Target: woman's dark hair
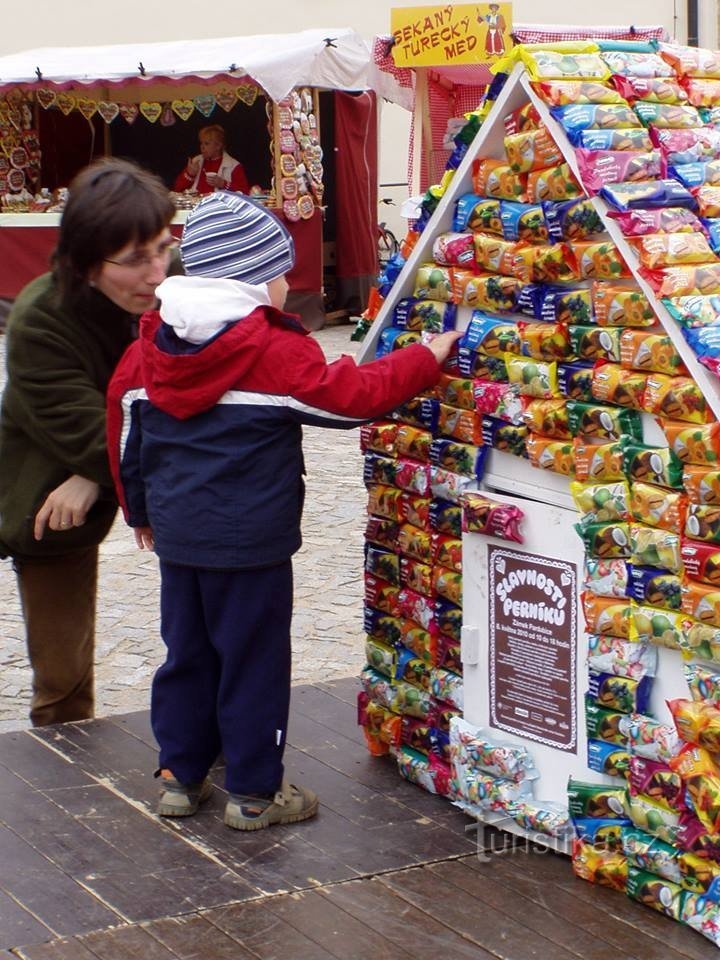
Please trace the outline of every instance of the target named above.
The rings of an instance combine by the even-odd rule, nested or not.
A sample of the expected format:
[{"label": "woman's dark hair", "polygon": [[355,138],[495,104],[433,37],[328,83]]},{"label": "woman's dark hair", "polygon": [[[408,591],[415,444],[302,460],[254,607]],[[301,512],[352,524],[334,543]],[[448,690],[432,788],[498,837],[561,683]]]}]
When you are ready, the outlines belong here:
[{"label": "woman's dark hair", "polygon": [[87,291],[90,272],[105,260],[130,243],[143,244],[161,232],[170,222],[176,210],[164,183],[156,176],[128,160],[106,158],[95,162],[81,171],[70,184],[68,198],[61,219],[58,244],[53,260],[61,298],[66,301],[75,299]]}]

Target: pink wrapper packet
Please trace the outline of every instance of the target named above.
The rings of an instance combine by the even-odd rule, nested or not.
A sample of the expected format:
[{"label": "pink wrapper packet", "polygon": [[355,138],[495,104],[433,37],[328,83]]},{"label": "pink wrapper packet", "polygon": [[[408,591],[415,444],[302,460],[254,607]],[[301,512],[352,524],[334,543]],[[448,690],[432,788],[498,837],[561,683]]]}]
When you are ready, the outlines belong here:
[{"label": "pink wrapper packet", "polygon": [[652,179],[661,175],[661,156],[658,150],[645,152],[635,151],[588,150],[583,148],[577,148],[576,155],[582,180],[585,187],[593,193],[599,192],[606,184]]},{"label": "pink wrapper packet", "polygon": [[612,211],[607,214],[618,223],[622,232],[625,236],[640,236],[659,233],[702,232],[702,226],[699,219],[691,210],[684,208],[660,208],[658,209],[640,209],[623,212]]}]

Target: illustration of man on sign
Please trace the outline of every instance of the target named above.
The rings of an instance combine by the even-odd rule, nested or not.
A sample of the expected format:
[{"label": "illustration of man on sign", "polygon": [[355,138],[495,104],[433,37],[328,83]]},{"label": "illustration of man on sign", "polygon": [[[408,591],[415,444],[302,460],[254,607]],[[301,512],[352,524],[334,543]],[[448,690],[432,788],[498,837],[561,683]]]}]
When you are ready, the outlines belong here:
[{"label": "illustration of man on sign", "polygon": [[487,23],[487,32],[485,40],[485,51],[488,56],[499,56],[505,53],[505,45],[504,34],[506,30],[506,23],[500,11],[499,4],[492,3],[488,5],[489,13],[484,15],[477,8],[477,17],[478,23]]}]

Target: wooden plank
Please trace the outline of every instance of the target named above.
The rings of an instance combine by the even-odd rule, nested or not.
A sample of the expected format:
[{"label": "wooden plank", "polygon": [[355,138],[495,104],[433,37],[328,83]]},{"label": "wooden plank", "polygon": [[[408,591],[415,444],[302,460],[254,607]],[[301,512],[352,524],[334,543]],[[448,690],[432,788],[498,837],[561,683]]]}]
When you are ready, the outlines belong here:
[{"label": "wooden plank", "polygon": [[440,957],[450,957],[454,960],[481,960],[494,956],[465,939],[442,923],[409,904],[382,885],[378,879],[351,882],[321,889],[318,893],[400,948],[412,947],[412,953],[416,960],[436,960]]},{"label": "wooden plank", "polygon": [[201,915],[191,915],[160,920],[143,925],[143,929],[167,948],[173,955],[181,960],[236,960],[252,959],[253,953],[246,949],[235,939],[228,935]]},{"label": "wooden plank", "polygon": [[146,960],[177,960],[177,955],[139,925],[128,925],[110,930],[94,932],[78,937],[79,942],[88,949],[97,960]]},{"label": "wooden plank", "polygon": [[353,677],[339,678],[328,681],[316,681],[312,686],[337,698],[355,706],[356,702],[357,694],[361,688],[358,676],[351,676]]},{"label": "wooden plank", "polygon": [[478,908],[478,903],[474,897],[448,883],[444,883],[425,866],[379,877],[381,882],[403,899],[503,960],[569,960],[578,956],[538,935],[523,923],[510,920],[507,915],[489,907]]},{"label": "wooden plank", "polygon": [[[365,744],[362,730],[357,722],[357,703],[349,703],[316,686],[304,685],[293,689],[291,701],[290,726],[288,740],[292,742],[291,731],[293,718],[299,714],[307,717],[358,744]],[[359,688],[357,684],[354,688],[356,696]]]},{"label": "wooden plank", "polygon": [[[65,759],[47,746],[43,739],[37,738],[28,731],[0,735],[0,763],[31,786],[42,790],[90,783],[91,779],[82,769]],[[45,740],[50,744],[54,738],[53,733],[57,728],[46,728]]]},{"label": "wooden plank", "polygon": [[693,960],[717,960],[717,948],[687,928],[615,891],[580,880],[573,875],[567,858],[552,853],[542,854],[529,854],[523,858],[521,868],[524,875],[536,877],[538,882],[555,885],[602,912],[602,919],[604,923],[622,920],[639,932],[657,940],[665,947],[666,953],[670,949]]},{"label": "wooden plank", "polygon": [[20,904],[0,890],[0,950],[20,944],[45,940],[53,935],[52,930],[30,913]]},{"label": "wooden plank", "polygon": [[48,942],[14,948],[13,955],[21,960],[96,960],[96,955],[74,937],[56,939]]},{"label": "wooden plank", "polygon": [[242,943],[259,960],[285,960],[289,957],[301,960],[333,960],[333,955],[280,918],[266,909],[266,901],[237,905],[233,905],[204,913],[206,919],[232,938],[234,942]]}]

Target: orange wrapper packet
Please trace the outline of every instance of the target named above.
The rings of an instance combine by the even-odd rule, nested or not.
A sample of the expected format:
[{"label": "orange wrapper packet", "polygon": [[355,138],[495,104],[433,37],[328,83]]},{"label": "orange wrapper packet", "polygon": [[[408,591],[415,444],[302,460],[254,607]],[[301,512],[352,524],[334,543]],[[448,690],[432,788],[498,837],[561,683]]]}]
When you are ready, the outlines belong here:
[{"label": "orange wrapper packet", "polygon": [[603,481],[621,481],[626,479],[623,467],[623,453],[621,445],[617,440],[608,443],[594,444],[582,438],[575,438],[573,443],[576,480],[583,482],[590,480]]},{"label": "orange wrapper packet", "polygon": [[720,468],[710,469],[703,467],[688,465],[683,468],[683,486],[690,502],[699,505],[720,505]]},{"label": "orange wrapper packet", "polygon": [[697,701],[679,698],[668,701],[668,706],[673,717],[679,736],[688,744],[697,745],[715,755],[720,750],[720,710],[716,705],[702,701]]},{"label": "orange wrapper packet", "polygon": [[695,194],[698,206],[698,212],[700,217],[705,218],[715,218],[720,217],[720,187],[707,185],[699,186]]},{"label": "orange wrapper packet", "polygon": [[533,246],[517,245],[512,262],[512,274],[524,283],[545,283],[566,282],[577,278],[567,244]]},{"label": "orange wrapper packet", "polygon": [[476,263],[483,269],[506,276],[515,276],[514,261],[518,247],[517,243],[509,241],[487,234],[475,233],[473,237]]},{"label": "orange wrapper packet", "polygon": [[569,244],[572,256],[572,264],[577,276],[583,279],[599,279],[612,280],[631,277],[632,273],[626,265],[612,241],[575,241]]},{"label": "orange wrapper packet", "polygon": [[604,281],[594,281],[592,285],[592,294],[593,308],[596,324],[603,326],[643,327],[652,326],[656,323],[656,316],[646,297],[637,285],[630,283],[616,283]]},{"label": "orange wrapper packet", "polygon": [[442,373],[434,389],[434,395],[440,401],[462,409],[475,410],[475,398],[472,378],[462,378]]},{"label": "orange wrapper packet", "polygon": [[546,469],[566,476],[575,477],[575,470],[573,445],[570,441],[556,440],[530,434],[525,441],[529,460],[533,466],[542,469]]},{"label": "orange wrapper packet", "polygon": [[565,324],[540,321],[534,322],[520,320],[518,324],[520,335],[522,355],[541,360],[563,360],[571,355],[571,348],[568,330]]},{"label": "orange wrapper packet", "polygon": [[631,486],[630,511],[634,520],[656,528],[667,530],[678,534],[682,533],[687,510],[687,498],[685,494],[652,484],[641,482],[634,482]]},{"label": "orange wrapper packet", "polygon": [[618,103],[622,104],[626,102],[620,93],[604,83],[590,80],[581,81],[573,80],[563,81],[556,81],[534,82],[532,86],[543,101],[554,106],[561,106],[573,103]]},{"label": "orange wrapper packet", "polygon": [[473,161],[473,189],[478,196],[521,201],[527,200],[527,175],[515,172],[507,162],[496,159],[489,158]]},{"label": "orange wrapper packet", "polygon": [[464,443],[479,445],[483,443],[482,430],[482,417],[474,410],[462,409],[443,403],[439,404],[437,431],[441,436],[453,438]]},{"label": "orange wrapper packet", "polygon": [[540,129],[525,131],[505,137],[504,145],[508,161],[513,171],[520,173],[525,173],[554,165],[563,162],[563,154],[546,128],[542,127]]},{"label": "orange wrapper packet", "polygon": [[703,233],[677,233],[675,234],[653,234],[630,238],[628,242],[634,247],[637,252],[641,265],[650,269],[669,265],[708,263],[718,259]]},{"label": "orange wrapper packet", "polygon": [[615,404],[632,409],[641,410],[648,375],[637,371],[624,369],[619,364],[598,360],[593,369],[591,392],[594,399]]},{"label": "orange wrapper packet", "polygon": [[648,377],[643,406],[646,412],[673,419],[694,423],[706,423],[714,418],[698,385],[690,377],[680,376],[671,377],[653,373]]},{"label": "orange wrapper packet", "polygon": [[571,435],[568,424],[567,405],[565,399],[533,399],[528,402],[522,414],[523,421],[533,433],[554,439],[570,439]]},{"label": "orange wrapper packet", "polygon": [[625,639],[629,638],[632,613],[632,603],[628,600],[620,600],[616,598],[600,597],[586,591],[582,595],[583,609],[588,633],[613,636]]},{"label": "orange wrapper packet", "polygon": [[684,422],[675,422],[668,420],[662,420],[660,425],[664,432],[670,448],[683,463],[704,467],[717,466],[720,461],[720,423],[699,424],[690,426]]},{"label": "orange wrapper packet", "polygon": [[669,337],[663,332],[658,332],[634,329],[624,329],[620,338],[620,358],[621,366],[631,369],[654,372],[673,376],[687,373],[687,369]]},{"label": "orange wrapper packet", "polygon": [[[701,583],[685,578],[682,585],[681,596],[682,610],[689,616],[693,617],[701,622],[715,626],[720,627],[720,587]],[[718,719],[720,724],[720,715]]]},{"label": "orange wrapper packet", "polygon": [[514,277],[500,275],[496,273],[479,274],[469,270],[450,268],[453,301],[460,306],[466,306],[483,309],[493,312],[514,310],[519,292],[523,285],[521,281]]},{"label": "orange wrapper packet", "polygon": [[709,833],[715,834],[720,832],[720,773],[709,752],[701,747],[688,744],[676,757],[669,758],[668,765],[681,776],[695,809],[696,814]]},{"label": "orange wrapper packet", "polygon": [[[642,275],[661,298],[674,298],[692,295],[711,295],[720,293],[720,262],[701,265],[691,265],[670,267],[650,270],[641,266],[640,271]],[[720,205],[717,212],[714,216],[720,216]],[[717,196],[720,198],[720,189]]]},{"label": "orange wrapper packet", "polygon": [[562,163],[555,166],[533,171],[527,175],[527,197],[530,202],[550,200],[559,201],[577,198],[585,195],[584,191],[578,182],[567,163]]},{"label": "orange wrapper packet", "polygon": [[405,456],[424,462],[429,462],[429,451],[434,435],[429,431],[406,424],[400,424],[396,438],[396,450],[398,456]]}]

